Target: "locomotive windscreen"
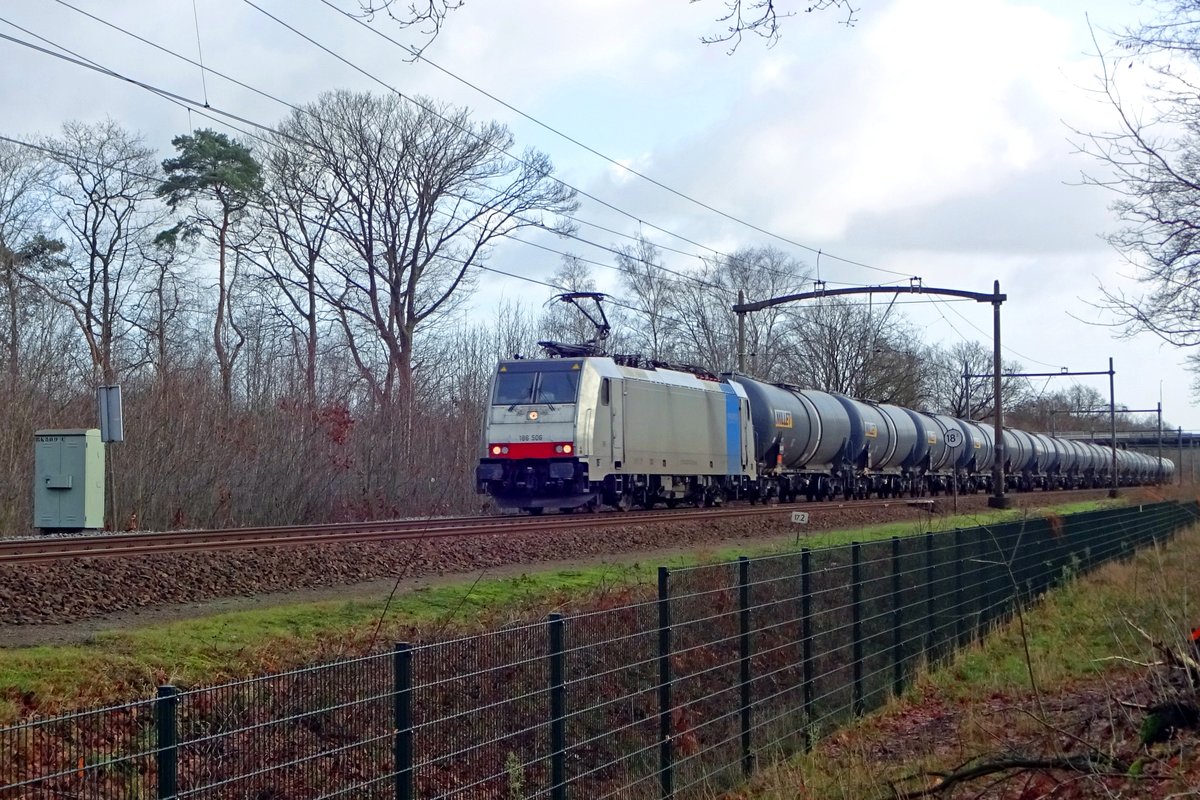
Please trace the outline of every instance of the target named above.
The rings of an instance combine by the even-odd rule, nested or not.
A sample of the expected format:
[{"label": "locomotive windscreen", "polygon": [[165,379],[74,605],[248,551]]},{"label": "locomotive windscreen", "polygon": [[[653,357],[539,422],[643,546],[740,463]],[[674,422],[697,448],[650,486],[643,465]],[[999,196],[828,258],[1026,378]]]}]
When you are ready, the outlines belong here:
[{"label": "locomotive windscreen", "polygon": [[574,403],[577,399],[579,375],[579,371],[548,371],[546,372],[502,372],[498,374],[495,386],[493,405],[546,404],[559,404]]}]

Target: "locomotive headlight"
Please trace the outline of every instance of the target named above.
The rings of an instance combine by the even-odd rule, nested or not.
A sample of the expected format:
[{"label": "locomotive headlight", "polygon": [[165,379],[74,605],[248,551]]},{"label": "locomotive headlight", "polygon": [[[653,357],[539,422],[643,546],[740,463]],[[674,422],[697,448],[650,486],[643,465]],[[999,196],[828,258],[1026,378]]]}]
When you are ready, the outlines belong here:
[{"label": "locomotive headlight", "polygon": [[494,445],[491,449],[492,455],[498,455],[502,453],[502,448],[498,445]]},{"label": "locomotive headlight", "polygon": [[571,444],[565,444],[562,448],[562,452],[569,454],[574,450]]},{"label": "locomotive headlight", "polygon": [[537,420],[539,416],[538,410],[530,410],[528,413],[528,420]]},{"label": "locomotive headlight", "polygon": [[564,449],[562,445],[556,445],[555,450],[556,453],[561,453],[565,450]]},{"label": "locomotive headlight", "polygon": [[509,453],[509,447],[505,446],[501,448],[501,452],[505,454]]}]

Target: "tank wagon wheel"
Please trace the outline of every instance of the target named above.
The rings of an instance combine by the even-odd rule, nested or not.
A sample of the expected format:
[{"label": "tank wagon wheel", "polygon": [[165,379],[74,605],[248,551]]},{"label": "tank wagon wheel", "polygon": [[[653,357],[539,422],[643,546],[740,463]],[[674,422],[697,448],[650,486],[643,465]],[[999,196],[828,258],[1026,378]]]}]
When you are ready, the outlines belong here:
[{"label": "tank wagon wheel", "polygon": [[577,509],[574,507],[560,507],[559,512],[563,514],[573,514]]},{"label": "tank wagon wheel", "polygon": [[542,507],[530,507],[523,509],[527,512],[532,516],[539,516],[546,510]]},{"label": "tank wagon wheel", "polygon": [[665,500],[665,504],[668,509],[674,509],[678,507],[679,503],[679,499],[674,497],[670,497]]}]

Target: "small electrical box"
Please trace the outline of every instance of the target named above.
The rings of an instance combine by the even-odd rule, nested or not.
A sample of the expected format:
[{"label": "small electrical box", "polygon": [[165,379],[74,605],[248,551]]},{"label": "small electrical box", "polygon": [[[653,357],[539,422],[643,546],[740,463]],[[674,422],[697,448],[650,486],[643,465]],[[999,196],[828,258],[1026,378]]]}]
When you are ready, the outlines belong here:
[{"label": "small electrical box", "polygon": [[38,430],[35,435],[35,464],[33,493],[34,527],[45,533],[72,532],[88,529],[103,529],[105,516],[104,499],[105,468],[104,447],[99,430],[95,429]]}]

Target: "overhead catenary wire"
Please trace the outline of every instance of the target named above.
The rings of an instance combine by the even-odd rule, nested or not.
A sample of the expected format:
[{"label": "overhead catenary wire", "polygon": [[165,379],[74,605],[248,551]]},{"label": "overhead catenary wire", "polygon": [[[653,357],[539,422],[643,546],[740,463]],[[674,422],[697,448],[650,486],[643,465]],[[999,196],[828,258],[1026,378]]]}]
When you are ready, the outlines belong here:
[{"label": "overhead catenary wire", "polygon": [[[537,285],[559,292],[568,292],[569,288],[558,284],[477,263],[471,266],[483,271]],[[0,134],[0,141],[35,150],[58,159],[68,158],[79,160],[77,156],[61,152],[42,144],[33,143]],[[161,184],[166,181],[162,177],[142,174],[112,162],[99,162],[92,159],[82,159],[82,162],[115,170]],[[609,301],[611,305],[640,314],[651,314],[650,310],[610,297]],[[659,313],[657,316],[662,322],[683,325],[682,320]],[[460,265],[465,263],[438,253],[438,258]],[[250,261],[261,267],[253,257],[243,254]],[[306,216],[305,221],[315,223],[319,222]],[[251,203],[252,207],[262,209],[261,204]]]},{"label": "overhead catenary wire", "polygon": [[[247,83],[207,66],[137,34],[63,0],[55,0],[58,4],[109,28],[158,50],[172,57],[196,66],[202,70],[202,74],[212,74],[288,108],[305,113],[312,113],[306,109]],[[305,34],[249,0],[243,1],[260,13],[287,29],[381,86],[394,93],[402,99],[432,113],[436,112],[350,60],[326,47],[314,38]],[[653,224],[557,178],[552,179],[586,197],[620,214],[661,233],[712,253],[717,256],[738,262],[736,255],[722,252],[675,232]],[[753,225],[753,224],[726,214],[660,183],[635,171],[631,171],[636,175],[701,206],[781,241],[810,252],[820,254],[822,251],[777,235]],[[899,272],[876,267],[860,262],[824,253],[826,257],[834,259],[846,264],[880,272],[897,275],[904,275]],[[787,276],[788,272],[757,263],[747,265],[752,269],[770,274]],[[514,108],[488,93],[483,93],[531,120],[533,118]],[[398,46],[402,46],[359,20],[355,20],[377,34],[391,41]],[[503,151],[504,155],[518,163],[524,163],[521,158],[507,151]],[[242,120],[247,124],[270,130],[270,126],[266,126],[247,120]],[[597,152],[564,135],[568,141],[576,143],[592,152]],[[207,89],[202,107],[208,108]],[[614,231],[608,231],[620,236],[635,238],[625,234]],[[619,162],[597,153],[601,157],[619,165]],[[683,252],[659,245],[655,246],[675,252]],[[537,123],[557,133],[553,128]],[[430,64],[436,68],[444,70],[441,66]],[[463,81],[468,85],[476,88],[468,82]],[[458,80],[464,79],[453,76]],[[683,255],[695,255],[689,253]]]},{"label": "overhead catenary wire", "polygon": [[[212,106],[207,99],[202,103],[154,85],[124,75],[0,16],[1,21],[67,54],[56,53],[2,34],[0,37],[72,63],[133,84],[198,114],[269,146],[276,144],[254,132],[232,124],[227,120],[232,119],[256,129],[271,133],[306,147],[313,147],[313,142],[295,139],[277,128]],[[326,123],[331,122],[320,117],[304,106],[299,106],[211,68],[205,68],[202,64],[72,5],[64,0],[56,0],[59,4],[185,62],[200,67],[206,71],[297,112],[306,114]],[[719,288],[694,275],[679,272],[663,265],[642,260],[649,267],[712,288]],[[682,236],[646,223],[651,227],[702,249],[708,250],[718,257],[741,263],[735,255],[723,253]],[[619,232],[579,218],[574,214],[565,216],[573,221],[594,227],[624,238],[638,240],[637,236]],[[575,235],[551,230],[554,234],[567,237],[609,252],[618,253],[614,248],[594,242]],[[749,264],[751,268],[779,275],[788,274],[782,270],[774,270],[759,264]],[[696,254],[654,244],[657,249],[672,251],[692,258]],[[437,115],[433,111],[392,89],[403,99]],[[575,191],[581,191],[550,175],[551,180]],[[500,151],[507,157],[521,164],[527,163],[505,151]],[[219,120],[207,111],[225,118]],[[474,136],[471,131],[463,131]],[[624,214],[636,220],[632,215]]]},{"label": "overhead catenary wire", "polygon": [[[155,86],[120,75],[114,71],[90,61],[86,66],[116,78],[130,82],[156,94],[174,102],[186,104],[190,107],[198,104],[194,100],[190,100],[184,96],[173,93]],[[639,261],[647,266],[647,267],[666,272],[680,278],[695,282],[699,285],[712,289],[723,291],[731,291],[728,288],[719,286],[703,280],[696,276],[683,273],[668,268],[663,265],[646,261]],[[206,110],[211,111],[226,117],[239,120],[250,126],[273,132],[277,134],[280,132],[269,126],[265,126],[252,120],[222,111],[221,109],[214,109],[209,105]],[[624,255],[623,253],[620,253],[612,248],[591,241],[577,236],[571,237],[583,243],[614,253]],[[562,255],[573,255],[541,245],[533,245],[542,249]],[[591,263],[596,264],[602,267],[612,269],[616,269],[620,272],[619,268],[599,262],[592,261]],[[516,241],[522,242],[526,244],[531,244],[533,243],[525,242],[518,237],[508,237]],[[631,307],[632,309],[641,313],[648,313],[648,311],[644,309],[640,309]],[[58,54],[47,51],[42,51],[58,57],[64,57]],[[22,44],[27,44],[14,39],[11,37],[3,37]],[[524,276],[514,276],[512,277],[520,277],[524,280]],[[670,318],[662,317],[664,319],[670,321]],[[63,3],[69,7],[74,8],[68,4]],[[94,18],[94,15],[87,15],[90,16]],[[34,48],[38,50],[42,48]],[[558,289],[562,287],[554,287]],[[291,107],[296,108],[296,106],[292,106]],[[551,284],[544,284],[549,286]],[[38,37],[44,39],[44,37]],[[282,103],[283,101],[277,101]],[[79,65],[84,66],[84,64]]]},{"label": "overhead catenary wire", "polygon": [[818,259],[821,255],[852,266],[894,275],[904,275],[898,271],[877,267],[831,254],[775,233],[708,204],[655,179],[619,160],[607,155],[516,107],[492,93],[431,60],[423,51],[404,45],[370,25],[363,20],[338,7],[328,0],[318,1],[374,34],[463,85],[479,93],[540,127],[612,165],[677,197],[754,231],[817,255]]},{"label": "overhead catenary wire", "polygon": [[[611,296],[608,302],[613,306],[631,312],[652,317],[664,324],[686,327],[687,323],[675,316],[664,312],[660,309],[651,310]],[[569,291],[569,287],[543,280],[480,264],[474,264],[476,269],[493,274],[544,287],[559,292]],[[43,144],[32,143],[0,134],[0,140],[39,151],[56,158],[78,158],[72,154],[61,153]],[[121,165],[97,162],[90,159],[83,159],[88,163],[115,169],[161,184],[165,179],[159,176],[141,174]],[[896,305],[916,305],[951,302],[943,298],[930,298],[932,299],[898,301]],[[464,263],[440,254],[436,257],[442,260],[447,260],[459,265]],[[817,319],[809,319],[807,324],[813,324],[823,327],[829,327]],[[867,302],[856,303],[842,302],[846,306],[870,306]],[[304,217],[305,221],[313,223],[320,222],[309,217]],[[598,262],[593,263],[612,269],[620,269]],[[253,257],[245,256],[253,263],[261,267]],[[263,208],[260,204],[250,203],[252,207]],[[533,244],[533,246],[547,249],[544,245]],[[972,302],[966,300],[960,302]]]},{"label": "overhead catenary wire", "polygon": [[[1061,369],[1063,365],[1057,364],[1053,364],[1033,358],[1021,353],[1001,342],[1001,348],[1022,359],[1047,367],[1057,369]],[[986,333],[960,312],[952,307],[951,310],[970,326],[982,335],[990,338],[990,334]]]},{"label": "overhead catenary wire", "polygon": [[[698,285],[702,285],[713,289],[725,291],[724,287],[720,287],[714,284],[705,282],[695,276],[691,275],[687,275],[674,270],[672,270],[660,264],[655,264],[648,262],[643,262],[649,267],[658,270],[664,271],[687,280],[696,281]],[[488,96],[505,105],[510,108],[515,112],[527,117],[536,123],[544,127],[569,139],[565,134],[562,134],[551,127],[546,125],[538,120],[525,114],[518,109],[513,108],[499,98],[497,98],[492,95],[488,94]],[[1034,363],[1043,364],[1047,366],[1055,366],[1046,362],[1031,358],[1023,354],[1016,351],[1012,348],[1004,344],[1003,346],[1005,350],[1018,356]],[[580,242],[589,246],[593,246],[609,252],[613,252],[613,249],[609,247],[606,247],[595,242],[582,237],[578,237],[572,236],[572,238]],[[470,85],[468,82],[456,75],[450,72],[439,65],[435,64],[427,58],[422,57],[418,56],[423,61],[430,64],[430,66],[443,71],[450,75],[454,78]],[[174,99],[169,97],[169,93],[163,93],[166,91],[156,88],[158,87],[152,88],[148,86],[143,86],[150,91],[152,91],[168,99]],[[367,25],[360,20],[354,20],[358,23],[365,26],[369,30],[381,36],[390,40],[390,38],[368,25]],[[693,254],[684,253],[683,251],[672,248],[665,247],[661,245],[655,245],[661,249],[686,255],[691,255]],[[635,170],[630,170],[631,172],[639,177],[643,178],[659,185],[654,179],[643,175]],[[980,329],[968,320],[960,313],[956,310],[954,312],[964,319],[970,325],[974,328],[981,333],[984,333]],[[201,62],[198,64],[201,68],[201,74],[202,78],[209,70],[204,67],[201,56]],[[589,263],[596,264],[604,268],[610,269],[614,268],[609,265],[599,262],[593,261]],[[205,85],[204,96],[204,101],[203,106],[208,106],[208,101],[207,88]],[[547,248],[543,247],[542,249],[548,250],[550,252],[555,252],[561,255],[569,255],[561,251],[555,250],[551,248]],[[128,81],[136,83],[137,82],[132,80],[123,76],[116,75],[116,73],[112,73],[109,71],[113,76]],[[765,271],[771,272],[770,268],[760,265],[755,265],[754,269],[761,269]],[[74,9],[81,13],[86,14],[96,20],[102,22],[104,21],[99,19],[99,18],[78,9]],[[655,227],[656,231],[657,230],[663,231],[669,235],[675,236],[675,234],[660,228],[651,225],[650,227]],[[257,9],[263,13],[267,13],[253,3],[248,2],[247,0],[247,4]],[[197,24],[197,47],[199,52],[199,34],[198,21]],[[839,258],[828,253],[822,253],[827,258]],[[331,8],[335,8],[326,0],[322,0],[320,1]],[[600,157],[608,159],[608,157],[603,154],[596,151],[591,151],[596,153]],[[670,191],[676,191],[669,186],[662,185],[662,189],[663,188]],[[245,124],[252,125],[258,125],[250,120],[245,120]],[[72,8],[75,8],[67,3],[63,3],[62,0],[57,0],[65,6]],[[798,243],[792,242],[788,242],[800,247],[806,247],[805,245]],[[147,42],[148,44],[152,44],[148,40],[142,39],[134,34],[130,34],[142,40]],[[392,90],[395,91],[402,97],[405,97],[405,99],[409,99],[404,95],[399,93],[399,91],[395,89]],[[515,241],[523,241],[517,237],[509,237]],[[842,259],[838,259],[847,262],[845,263],[857,264],[857,262],[853,262]],[[586,148],[590,150],[591,149],[586,147],[588,146],[581,143],[577,143],[581,146]],[[340,13],[345,14],[345,12],[339,9],[335,9]],[[685,198],[690,200],[694,199],[681,194]],[[869,267],[869,265],[859,264],[857,265],[859,266]],[[823,251],[815,251],[820,255]],[[192,106],[185,106],[190,110]],[[591,223],[583,222],[582,224],[593,224]],[[403,46],[396,43],[392,40],[397,46]],[[248,84],[240,84],[244,86],[248,86]],[[711,209],[720,213],[722,213],[715,209]],[[618,233],[615,235],[627,235]],[[296,106],[290,106],[290,104],[286,104],[293,108]],[[174,54],[178,57],[183,57],[176,54]],[[901,273],[895,272],[898,276]],[[272,16],[273,19],[274,17],[268,13],[268,16]],[[528,242],[524,242],[525,244],[529,244]],[[942,319],[945,319],[944,314]],[[110,24],[109,22],[104,24]],[[233,118],[237,118],[235,115]],[[602,227],[601,225],[596,227]],[[811,249],[810,247],[805,249]],[[228,123],[222,123],[225,124],[230,124]],[[164,50],[166,52],[170,52]],[[330,51],[332,55],[332,51]],[[233,79],[227,78],[231,80]],[[615,162],[619,164],[619,162]],[[579,220],[575,218],[577,221]],[[961,336],[961,332],[959,335]]]},{"label": "overhead catenary wire", "polygon": [[[432,109],[351,60],[263,8],[252,0],[242,0],[242,2],[346,66],[410,103],[449,122]],[[552,176],[551,179],[612,211],[666,235],[679,238],[696,246],[704,246],[635,215],[593,194]],[[814,253],[816,249],[779,236],[740,220],[730,217],[762,233]],[[838,258],[841,262],[867,269],[908,278],[908,274]],[[504,154],[518,163],[525,164],[525,160],[503,149]],[[719,213],[717,210],[705,205],[706,209]]]},{"label": "overhead catenary wire", "polygon": [[200,26],[198,16],[197,0],[192,0],[193,14],[193,19],[195,27],[195,34],[203,95],[206,107],[208,104],[208,96],[206,72],[203,61],[204,61],[201,43]]},{"label": "overhead catenary wire", "polygon": [[[83,56],[60,46],[41,36],[0,17],[0,20],[46,43],[64,50],[67,54],[56,53],[0,33],[0,38],[23,44],[36,50],[65,60],[75,65],[95,70],[109,76],[132,83],[156,95],[220,124],[230,124],[213,116],[215,114],[235,119],[254,128],[276,134],[285,138],[291,138],[279,130],[267,125],[223,111],[208,104],[202,105],[193,100],[153,85],[126,77]],[[706,288],[719,289],[716,285],[697,276],[675,270],[660,264],[642,259],[634,259],[650,268],[689,281]],[[512,216],[530,225],[623,257],[631,257],[629,254],[609,246],[588,240],[573,234],[552,230],[543,225],[529,222],[518,215]],[[231,125],[240,133],[271,146],[271,141],[257,134]],[[561,256],[574,255],[569,253],[542,245],[533,245]],[[620,267],[589,260],[591,264],[620,271]],[[506,236],[507,239],[525,244],[532,244],[513,236]],[[458,199],[480,205],[469,198],[454,196]],[[303,145],[311,146],[310,142],[294,140]],[[447,215],[453,221],[464,221],[451,215]]]}]

